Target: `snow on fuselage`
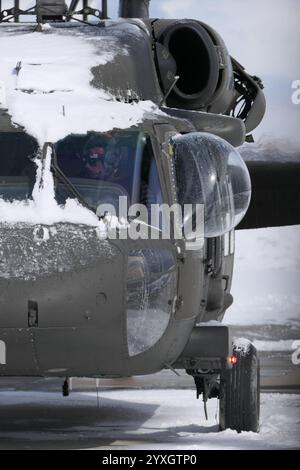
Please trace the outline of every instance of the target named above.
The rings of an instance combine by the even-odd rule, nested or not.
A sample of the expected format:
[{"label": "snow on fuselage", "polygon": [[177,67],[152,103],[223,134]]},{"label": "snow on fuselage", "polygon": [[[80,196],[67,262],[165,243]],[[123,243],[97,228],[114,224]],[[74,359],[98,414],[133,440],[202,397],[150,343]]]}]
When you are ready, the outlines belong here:
[{"label": "snow on fuselage", "polygon": [[[135,60],[137,51],[143,50],[143,65],[152,71],[152,59],[150,50],[145,54],[145,45],[136,49],[136,43],[146,34],[140,27],[121,22],[107,22],[105,27],[73,25],[61,25],[44,27],[41,32],[36,32],[36,25],[0,25],[0,77],[2,102],[0,106],[8,114],[13,125],[21,126],[30,135],[35,138],[41,149],[46,142],[56,142],[71,134],[85,134],[89,132],[106,132],[115,128],[126,129],[141,123],[147,115],[162,115],[152,100],[161,100],[159,88],[155,89],[155,78],[144,86],[140,73],[132,74],[131,69],[141,67],[140,61]],[[0,199],[0,218],[1,222],[44,223],[64,222],[97,225],[95,217],[78,204],[71,202],[62,208],[57,206],[51,188],[51,176],[46,168],[43,177],[49,184],[36,191],[33,200],[15,204]],[[129,89],[133,96],[139,97],[140,101],[126,102]],[[42,200],[48,202],[42,208]],[[4,130],[0,121],[0,132]]]},{"label": "snow on fuselage", "polygon": [[[133,243],[112,242],[102,238],[106,229],[93,212],[79,204],[75,199],[67,200],[64,206],[59,206],[55,199],[54,182],[51,170],[50,154],[45,152],[42,160],[36,159],[37,175],[31,198],[23,200],[0,200],[0,250],[2,261],[0,265],[0,335],[7,352],[7,363],[1,366],[0,375],[81,375],[100,376],[125,375],[157,372],[168,361],[177,358],[188,339],[198,310],[185,312],[182,327],[179,319],[170,318],[176,297],[177,265],[175,247],[169,242],[168,249],[135,251],[139,248]],[[47,141],[55,143],[70,135],[83,136],[88,133],[105,133],[114,129],[140,129],[143,125],[150,130],[154,120],[164,121],[165,117],[158,106],[162,98],[152,56],[151,44],[143,25],[120,22],[106,22],[105,27],[57,25],[36,33],[36,25],[5,25],[0,27],[0,47],[3,52],[0,59],[0,77],[3,102],[0,111],[0,135],[19,133],[33,137],[41,150]],[[137,296],[126,297],[128,277],[128,261],[130,257],[145,265],[145,277],[149,268],[155,275],[155,292],[150,299],[151,283],[145,288],[143,278],[138,281],[141,289]],[[134,356],[129,357],[130,328],[135,330]],[[143,361],[139,352],[144,352],[148,359]],[[168,259],[165,267],[161,261],[165,255]],[[130,315],[138,318],[130,323]],[[179,337],[174,344],[175,331]],[[165,334],[164,342],[157,341]],[[135,282],[129,288],[136,289]]]}]

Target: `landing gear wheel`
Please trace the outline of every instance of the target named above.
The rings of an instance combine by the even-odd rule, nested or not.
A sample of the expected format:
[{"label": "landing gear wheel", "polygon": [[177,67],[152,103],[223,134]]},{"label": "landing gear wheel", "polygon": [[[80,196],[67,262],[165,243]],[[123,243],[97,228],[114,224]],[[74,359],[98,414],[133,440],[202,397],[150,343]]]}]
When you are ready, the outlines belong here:
[{"label": "landing gear wheel", "polygon": [[260,373],[259,360],[256,349],[248,340],[238,340],[234,343],[233,350],[233,355],[237,360],[236,364],[230,369],[225,370],[221,375],[220,386],[220,429],[224,430],[228,428],[235,430],[238,432],[246,431],[259,432],[260,398]]}]

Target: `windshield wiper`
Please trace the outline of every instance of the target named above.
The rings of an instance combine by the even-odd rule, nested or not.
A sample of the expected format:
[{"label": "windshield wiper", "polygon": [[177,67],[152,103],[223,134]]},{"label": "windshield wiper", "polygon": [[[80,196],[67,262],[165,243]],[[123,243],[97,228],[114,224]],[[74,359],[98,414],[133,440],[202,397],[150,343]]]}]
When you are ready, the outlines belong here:
[{"label": "windshield wiper", "polygon": [[81,205],[85,207],[95,213],[96,213],[95,209],[90,205],[86,201],[69,179],[59,167],[57,161],[57,156],[55,146],[51,143],[45,143],[43,150],[43,159],[45,159],[47,152],[47,148],[50,147],[52,152],[51,159],[51,170],[53,174],[54,178],[64,185],[69,195],[77,199]]}]

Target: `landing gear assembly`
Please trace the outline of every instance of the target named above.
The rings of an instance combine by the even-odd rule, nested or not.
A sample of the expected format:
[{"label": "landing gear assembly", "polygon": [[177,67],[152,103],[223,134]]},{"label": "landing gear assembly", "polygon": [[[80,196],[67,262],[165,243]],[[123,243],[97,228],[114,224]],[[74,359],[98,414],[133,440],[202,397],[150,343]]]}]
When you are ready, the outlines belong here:
[{"label": "landing gear assembly", "polygon": [[250,341],[242,339],[231,341],[229,328],[225,325],[219,326],[202,326],[195,328],[190,341],[177,364],[178,368],[185,368],[186,372],[194,378],[198,398],[202,396],[206,418],[208,417],[207,410],[207,401],[212,398],[219,398],[219,420],[220,430],[231,429],[239,432],[246,431],[259,432],[260,400],[260,369],[258,355],[256,349]]},{"label": "landing gear assembly", "polygon": [[251,343],[245,341],[234,344],[233,355],[237,360],[231,369],[227,369],[221,374],[220,387],[220,426],[221,430],[229,428],[239,432],[246,431],[259,432],[260,402],[260,371],[259,360],[256,349]]}]

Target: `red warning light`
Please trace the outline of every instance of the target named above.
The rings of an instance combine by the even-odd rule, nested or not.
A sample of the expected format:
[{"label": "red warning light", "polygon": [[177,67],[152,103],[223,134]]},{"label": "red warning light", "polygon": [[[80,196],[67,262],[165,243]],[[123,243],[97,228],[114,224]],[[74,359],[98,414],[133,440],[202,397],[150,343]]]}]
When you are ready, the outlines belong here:
[{"label": "red warning light", "polygon": [[237,363],[238,361],[236,356],[229,356],[228,359],[228,363],[232,365],[238,364]]}]

